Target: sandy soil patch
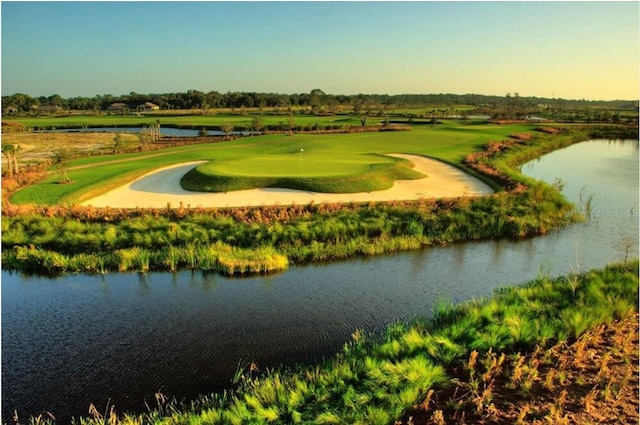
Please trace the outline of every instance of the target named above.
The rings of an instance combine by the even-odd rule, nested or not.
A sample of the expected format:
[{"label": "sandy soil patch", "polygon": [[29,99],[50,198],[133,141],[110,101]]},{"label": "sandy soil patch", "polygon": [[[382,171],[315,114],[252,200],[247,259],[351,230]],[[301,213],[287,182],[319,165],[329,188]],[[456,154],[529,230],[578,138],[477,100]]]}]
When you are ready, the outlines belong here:
[{"label": "sandy soil patch", "polygon": [[169,202],[175,208],[182,202],[183,206],[199,207],[229,207],[302,204],[317,203],[338,203],[405,200],[413,200],[421,198],[434,198],[468,196],[479,196],[493,193],[491,188],[477,179],[446,163],[421,156],[401,154],[394,154],[393,156],[409,160],[415,165],[414,169],[427,175],[425,179],[396,181],[392,188],[381,191],[340,194],[319,193],[281,188],[268,188],[245,190],[222,193],[212,193],[192,192],[182,189],[179,182],[183,175],[203,161],[177,164],[156,170],[145,175],[126,185],[84,202],[83,205],[91,205],[95,207],[130,208],[166,207]]}]

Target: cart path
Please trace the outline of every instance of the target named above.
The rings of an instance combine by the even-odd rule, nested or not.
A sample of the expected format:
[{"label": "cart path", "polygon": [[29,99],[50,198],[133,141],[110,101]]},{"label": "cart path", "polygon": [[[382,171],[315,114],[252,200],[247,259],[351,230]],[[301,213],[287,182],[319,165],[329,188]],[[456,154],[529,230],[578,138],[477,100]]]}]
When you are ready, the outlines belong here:
[{"label": "cart path", "polygon": [[127,184],[84,202],[82,204],[96,207],[129,208],[163,208],[169,204],[173,207],[178,207],[181,202],[184,207],[233,207],[322,203],[340,203],[401,200],[414,200],[422,198],[438,198],[468,196],[480,196],[493,193],[492,189],[484,183],[453,166],[438,160],[421,156],[404,154],[390,154],[413,162],[416,170],[428,176],[422,179],[396,181],[392,188],[380,191],[353,193],[321,193],[281,188],[266,188],[242,190],[223,193],[193,192],[184,190],[180,185],[180,180],[184,174],[196,166],[207,161],[198,161],[176,164],[155,170]]}]

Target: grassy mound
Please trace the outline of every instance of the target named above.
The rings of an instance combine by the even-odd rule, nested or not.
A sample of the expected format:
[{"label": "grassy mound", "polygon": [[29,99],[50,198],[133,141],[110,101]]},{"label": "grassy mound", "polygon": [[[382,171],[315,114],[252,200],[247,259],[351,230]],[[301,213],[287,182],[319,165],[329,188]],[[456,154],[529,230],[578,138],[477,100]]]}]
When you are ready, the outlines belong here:
[{"label": "grassy mound", "polygon": [[424,178],[424,175],[412,169],[413,164],[403,159],[380,155],[342,155],[338,157],[330,153],[309,153],[300,151],[287,154],[257,156],[209,162],[201,165],[188,172],[181,180],[182,187],[187,190],[203,192],[222,192],[269,187],[277,187],[327,193],[351,193],[383,190],[392,187],[394,181]]}]

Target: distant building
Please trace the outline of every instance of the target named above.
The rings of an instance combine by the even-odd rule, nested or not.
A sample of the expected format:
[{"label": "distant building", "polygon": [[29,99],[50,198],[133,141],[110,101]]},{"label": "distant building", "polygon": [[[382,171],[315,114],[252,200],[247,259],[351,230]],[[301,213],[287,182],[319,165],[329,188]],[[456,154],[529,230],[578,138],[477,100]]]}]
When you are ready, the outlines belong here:
[{"label": "distant building", "polygon": [[37,112],[40,113],[57,113],[62,111],[62,107],[55,105],[41,105],[37,107]]},{"label": "distant building", "polygon": [[18,112],[19,112],[18,108],[12,105],[10,105],[5,108],[4,113],[8,115],[14,114]]},{"label": "distant building", "polygon": [[129,108],[127,104],[117,102],[119,103],[114,103],[110,105],[107,109],[109,112],[118,113],[125,113]]},{"label": "distant building", "polygon": [[145,102],[145,103],[137,107],[139,108],[136,108],[140,111],[144,112],[153,111],[159,110],[160,108],[159,106],[150,102]]}]

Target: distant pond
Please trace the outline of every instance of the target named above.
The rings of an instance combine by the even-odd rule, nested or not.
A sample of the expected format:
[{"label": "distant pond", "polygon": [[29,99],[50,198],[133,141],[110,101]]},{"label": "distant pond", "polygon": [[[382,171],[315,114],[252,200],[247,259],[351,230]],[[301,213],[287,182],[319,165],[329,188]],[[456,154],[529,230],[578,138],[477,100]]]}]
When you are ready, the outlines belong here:
[{"label": "distant pond", "polygon": [[187,401],[199,394],[227,389],[239,363],[256,362],[261,370],[278,365],[312,362],[337,352],[358,328],[373,333],[395,322],[430,315],[439,302],[460,302],[489,295],[497,288],[530,280],[543,274],[553,276],[602,266],[623,256],[617,244],[625,238],[638,236],[638,141],[597,141],[580,143],[552,153],[522,166],[523,173],[550,182],[561,177],[568,198],[577,203],[580,195],[593,195],[591,220],[543,236],[521,240],[495,240],[466,243],[332,263],[295,266],[283,274],[245,278],[230,278],[201,272],[153,273],[146,275],[112,273],[104,276],[74,275],[51,279],[2,272],[2,422],[9,422],[15,409],[22,418],[49,410],[64,424],[73,416],[86,415],[91,402],[102,412],[108,402],[119,411],[145,412],[145,400],[152,406],[155,391]]},{"label": "distant pond", "polygon": [[[89,127],[87,128],[61,129],[35,130],[34,132],[39,133],[77,133],[98,132],[121,133],[139,133],[143,131],[143,127]],[[195,137],[199,135],[200,129],[187,129],[167,127],[160,126],[160,134],[164,136],[183,137]],[[224,136],[223,131],[207,130],[207,134],[213,136]],[[232,134],[240,135],[245,135],[250,132],[232,132]]]}]

